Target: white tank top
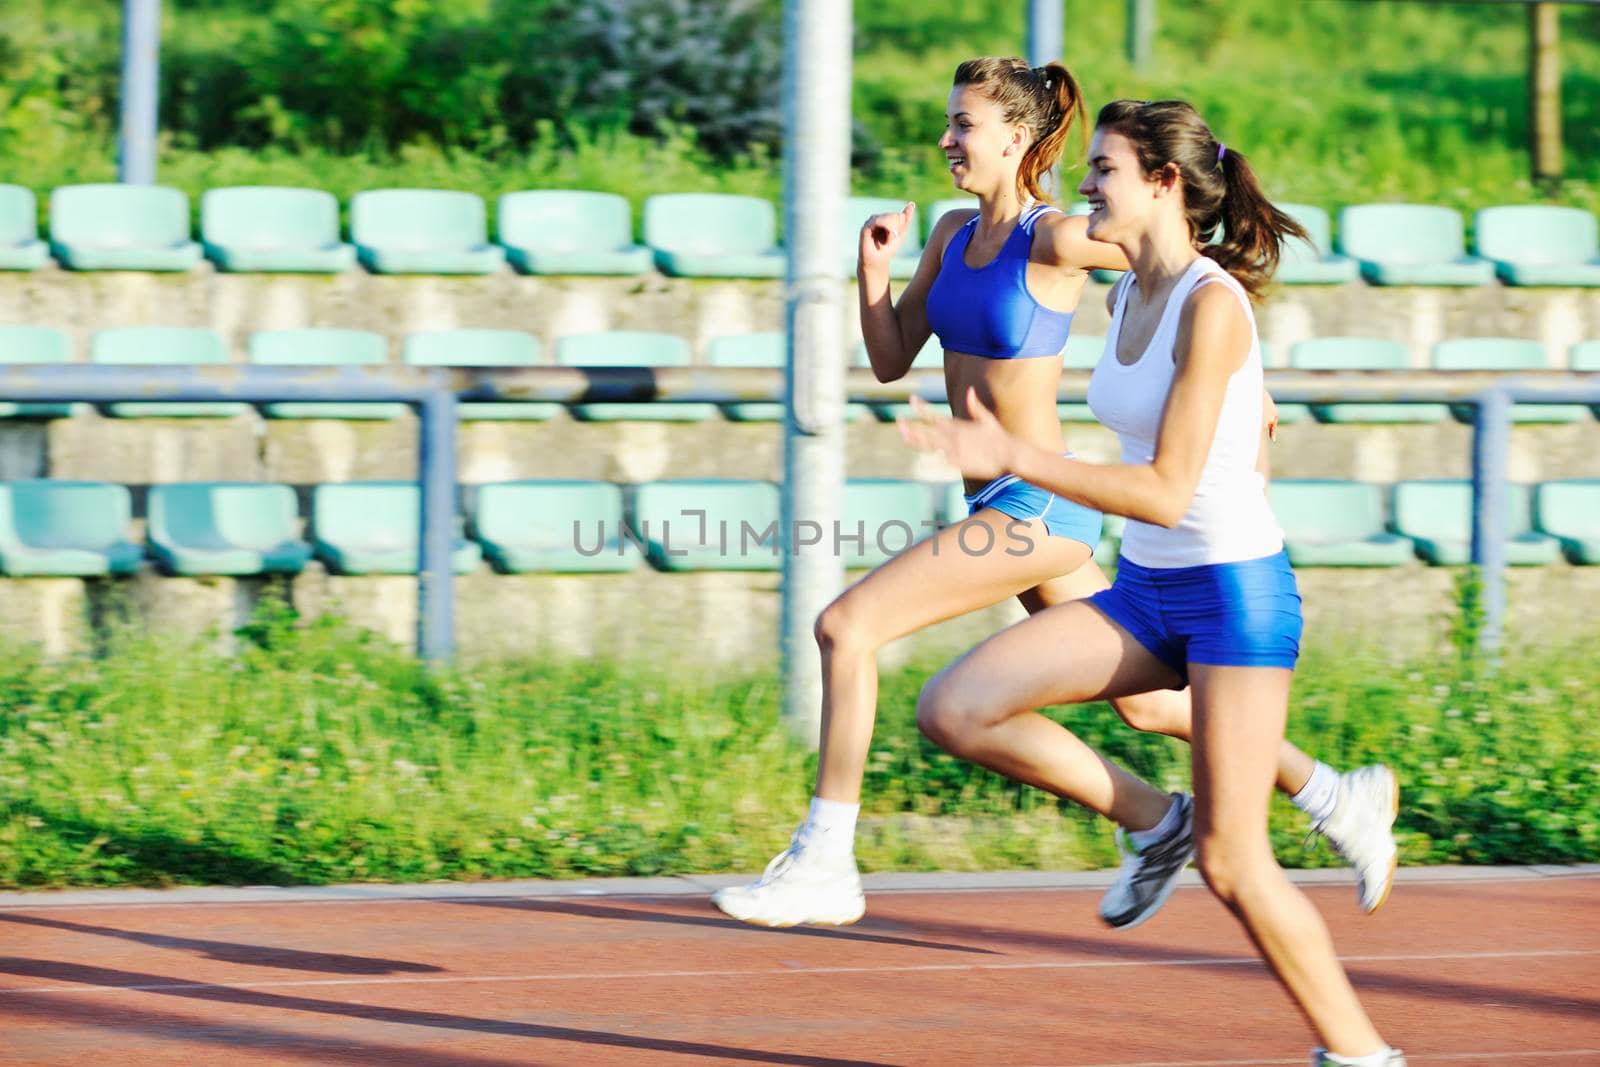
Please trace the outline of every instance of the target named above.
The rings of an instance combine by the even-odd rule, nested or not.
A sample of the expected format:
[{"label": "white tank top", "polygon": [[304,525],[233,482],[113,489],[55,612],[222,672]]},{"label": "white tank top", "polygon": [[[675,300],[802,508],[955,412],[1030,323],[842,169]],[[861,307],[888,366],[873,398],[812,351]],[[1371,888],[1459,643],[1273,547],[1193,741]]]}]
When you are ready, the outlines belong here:
[{"label": "white tank top", "polygon": [[1130,519],[1123,535],[1121,554],[1134,563],[1149,568],[1173,568],[1240,561],[1273,555],[1283,548],[1283,535],[1267,502],[1264,477],[1256,470],[1263,424],[1263,366],[1253,312],[1245,289],[1213,260],[1201,255],[1174,285],[1148,347],[1133,364],[1123,365],[1116,356],[1129,291],[1137,280],[1130,274],[1118,293],[1104,351],[1092,374],[1087,400],[1097,420],[1118,434],[1123,463],[1144,465],[1153,462],[1164,408],[1172,386],[1175,367],[1174,345],[1185,300],[1199,285],[1223,284],[1238,296],[1252,328],[1249,356],[1228,382],[1214,438],[1189,508],[1178,525],[1171,529]]}]

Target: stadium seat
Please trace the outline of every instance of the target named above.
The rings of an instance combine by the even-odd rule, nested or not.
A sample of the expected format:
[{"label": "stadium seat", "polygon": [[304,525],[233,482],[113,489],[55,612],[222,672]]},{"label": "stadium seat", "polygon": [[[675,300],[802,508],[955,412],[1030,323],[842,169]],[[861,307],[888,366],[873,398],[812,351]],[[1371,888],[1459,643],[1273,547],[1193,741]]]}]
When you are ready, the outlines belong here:
[{"label": "stadium seat", "polygon": [[1102,537],[1093,554],[1093,561],[1109,574],[1120,557],[1120,547],[1127,521],[1124,516],[1107,514],[1103,516]]},{"label": "stadium seat", "polygon": [[[772,368],[781,369],[786,365],[786,335],[782,332],[774,331],[721,336],[713,339],[707,345],[707,361],[711,366]],[[723,416],[733,422],[778,422],[785,418],[785,406],[783,402],[746,401],[721,405]],[[848,403],[845,409],[845,419],[853,422],[871,412],[865,404]]]},{"label": "stadium seat", "polygon": [[[412,482],[359,482],[318,485],[313,491],[313,553],[335,574],[415,574],[419,568],[419,537],[421,496],[419,486]],[[481,558],[481,547],[456,535],[452,541],[451,568],[457,575],[473,571]]]},{"label": "stadium seat", "polygon": [[[262,331],[251,334],[247,343],[249,362],[262,365],[313,365],[326,366],[379,365],[387,363],[387,341],[382,335],[368,331],[328,328]],[[406,413],[407,405],[398,403],[307,402],[273,402],[263,406],[268,417],[289,419],[316,418],[351,420],[379,420],[395,418]]]},{"label": "stadium seat", "polygon": [[207,190],[201,201],[201,238],[206,255],[224,272],[338,273],[352,269],[356,262],[355,248],[340,239],[339,203],[333,195],[324,191],[304,188],[241,186]]},{"label": "stadium seat", "polygon": [[[1440,342],[1433,347],[1432,360],[1435,369],[1446,371],[1475,371],[1486,370],[1510,372],[1549,369],[1544,346],[1541,342],[1526,339],[1481,337],[1456,339]],[[1540,404],[1518,403],[1513,406],[1513,421],[1521,423],[1565,423],[1589,418],[1588,408],[1581,404]],[[1471,424],[1474,420],[1475,408],[1471,405],[1457,404],[1450,407],[1457,420]]]},{"label": "stadium seat", "polygon": [[[222,336],[210,329],[181,327],[121,327],[95,332],[89,342],[90,363],[134,365],[208,365],[229,363],[229,356]],[[117,402],[105,405],[103,410],[112,416],[127,418],[158,417],[233,417],[247,412],[250,405],[233,402]]]},{"label": "stadium seat", "polygon": [[1345,207],[1339,216],[1339,250],[1359,261],[1361,275],[1375,285],[1454,286],[1474,286],[1486,284],[1494,279],[1494,265],[1487,260],[1465,254],[1463,221],[1458,211],[1440,206],[1401,204],[1368,204]]},{"label": "stadium seat", "polygon": [[[1472,483],[1463,479],[1398,482],[1393,489],[1391,530],[1414,541],[1419,556],[1433,565],[1461,565],[1471,561]],[[1560,555],[1560,544],[1554,537],[1531,530],[1528,486],[1507,484],[1507,537],[1504,557],[1512,565],[1540,565],[1554,562]]]},{"label": "stadium seat", "polygon": [[935,502],[927,483],[893,479],[852,479],[845,482],[837,549],[846,569],[863,569],[877,566],[932,534],[937,520]]},{"label": "stadium seat", "polygon": [[1329,216],[1323,208],[1311,205],[1278,202],[1277,207],[1289,215],[1309,233],[1310,242],[1292,239],[1284,244],[1275,279],[1279,283],[1292,285],[1315,284],[1341,284],[1357,279],[1360,267],[1352,258],[1331,252],[1332,246]]},{"label": "stadium seat", "polygon": [[1283,479],[1272,482],[1268,491],[1272,509],[1285,534],[1285,546],[1292,566],[1389,566],[1401,564],[1415,558],[1410,540],[1385,530],[1382,487],[1374,484],[1316,479]]},{"label": "stadium seat", "polygon": [[[470,367],[526,367],[545,364],[537,338],[523,331],[488,329],[454,329],[419,332],[407,335],[402,342],[402,361],[408,365]],[[556,402],[530,401],[461,402],[458,406],[458,417],[464,421],[543,421],[562,415],[563,405]]]},{"label": "stadium seat", "polygon": [[[1070,334],[1063,352],[1063,368],[1069,370],[1092,370],[1097,364],[1103,352],[1106,338],[1101,336],[1075,334]],[[1058,415],[1063,422],[1092,423],[1097,421],[1086,403],[1058,403]]]},{"label": "stadium seat", "polygon": [[545,480],[487,484],[477,487],[469,517],[469,533],[482,544],[486,559],[500,573],[554,572],[579,573],[624,571],[633,569],[642,557],[637,546],[625,533],[622,488],[606,482]]},{"label": "stadium seat", "polygon": [[48,246],[38,238],[36,198],[30,188],[14,185],[0,185],[0,270],[15,270],[30,271],[43,266],[48,260]]},{"label": "stadium seat", "polygon": [[148,533],[151,555],[165,573],[181,575],[219,575],[298,574],[312,555],[310,545],[299,539],[297,528],[298,509],[294,489],[285,485],[255,483],[201,482],[152,486],[148,503]]},{"label": "stadium seat", "polygon": [[[604,331],[562,337],[556,341],[555,356],[557,365],[579,367],[682,367],[690,364],[690,345],[682,338],[671,334],[636,331]],[[585,421],[604,422],[624,421],[699,422],[716,417],[716,405],[709,403],[684,403],[668,401],[598,402],[573,405],[573,416]]]},{"label": "stadium seat", "polygon": [[1534,490],[1534,526],[1538,531],[1558,538],[1567,557],[1574,564],[1593,565],[1600,564],[1600,479],[1575,479],[1541,483]]},{"label": "stadium seat", "polygon": [[[1570,370],[1581,372],[1593,372],[1600,371],[1600,339],[1576,343],[1570,348],[1568,356],[1568,366]],[[1591,409],[1597,417],[1600,417],[1600,403],[1591,405]]]},{"label": "stadium seat", "polygon": [[50,246],[61,266],[74,270],[190,271],[201,263],[202,247],[191,239],[188,196],[176,189],[162,186],[120,184],[88,184],[57,187],[50,199]]},{"label": "stadium seat", "polygon": [[[1408,349],[1397,341],[1360,337],[1327,337],[1298,342],[1289,348],[1289,366],[1294,369],[1313,370],[1404,370],[1410,366]],[[1439,423],[1447,417],[1448,407],[1442,404],[1335,403],[1311,405],[1309,410],[1322,423]]]},{"label": "stadium seat", "polygon": [[[937,336],[931,335],[914,358],[911,365],[911,370],[942,370],[944,365],[944,350]],[[880,421],[893,422],[903,415],[909,415],[911,411],[910,403],[874,403],[869,405]],[[871,367],[864,339],[857,344],[855,360],[858,367]]]},{"label": "stadium seat", "polygon": [[701,480],[669,480],[637,486],[632,501],[630,527],[654,568],[665,571],[771,571],[779,569],[785,539],[780,536],[780,500],[777,485],[763,481]]},{"label": "stadium seat", "polygon": [[[898,213],[904,209],[906,201],[894,198],[872,197],[852,197],[847,200],[842,236],[844,276],[854,278],[859,252],[860,234],[866,220],[877,214]],[[896,255],[890,262],[890,277],[896,279],[908,279],[914,274],[919,261],[923,245],[917,220],[914,213],[912,225]]]},{"label": "stadium seat", "polygon": [[1548,205],[1495,206],[1480,210],[1475,217],[1475,246],[1480,255],[1494,262],[1498,275],[1508,285],[1521,286],[1600,287],[1600,229],[1593,214],[1577,208]]},{"label": "stadium seat", "polygon": [[505,194],[499,199],[497,209],[497,238],[512,265],[525,273],[543,275],[637,275],[652,269],[652,250],[634,242],[631,207],[624,197],[611,193],[568,190],[535,190]]},{"label": "stadium seat", "polygon": [[474,193],[431,189],[388,189],[357,192],[350,203],[351,234],[361,262],[377,274],[492,274],[499,270],[505,262],[505,250],[487,241],[486,211],[483,199]]},{"label": "stadium seat", "polygon": [[31,480],[0,483],[0,572],[10,576],[88,576],[133,574],[138,568],[142,550],[124,538],[131,517],[131,497],[124,486],[91,482]]},{"label": "stadium seat", "polygon": [[724,194],[665,194],[648,197],[643,207],[644,242],[653,250],[656,266],[665,274],[686,277],[748,278],[778,278],[786,274],[786,253],[776,244],[776,214],[770,201],[756,197]]},{"label": "stadium seat", "polygon": [[[71,343],[67,334],[60,330],[48,327],[21,325],[0,325],[0,364],[59,364],[72,362]],[[0,401],[0,418],[45,419],[69,417],[73,412],[73,404],[32,403]]]}]

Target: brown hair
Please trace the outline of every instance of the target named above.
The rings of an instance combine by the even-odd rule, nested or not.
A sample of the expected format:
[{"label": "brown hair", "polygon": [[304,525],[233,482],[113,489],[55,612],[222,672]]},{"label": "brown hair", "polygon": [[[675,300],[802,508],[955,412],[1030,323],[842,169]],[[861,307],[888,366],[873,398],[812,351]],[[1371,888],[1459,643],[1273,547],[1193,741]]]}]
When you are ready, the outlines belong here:
[{"label": "brown hair", "polygon": [[1068,130],[1074,121],[1084,115],[1082,93],[1072,73],[1058,61],[1032,69],[1019,57],[983,57],[962,62],[955,71],[954,86],[973,85],[1000,108],[1005,122],[1025,124],[1032,137],[1018,171],[1018,188],[1036,201],[1051,202],[1040,181],[1062,159]]},{"label": "brown hair", "polygon": [[1187,221],[1201,253],[1217,261],[1258,301],[1276,269],[1286,237],[1310,238],[1301,226],[1267,200],[1245,156],[1219,142],[1194,108],[1188,102],[1116,100],[1101,108],[1096,127],[1121,133],[1132,141],[1144,173],[1153,174],[1170,163],[1179,169],[1183,183]]}]

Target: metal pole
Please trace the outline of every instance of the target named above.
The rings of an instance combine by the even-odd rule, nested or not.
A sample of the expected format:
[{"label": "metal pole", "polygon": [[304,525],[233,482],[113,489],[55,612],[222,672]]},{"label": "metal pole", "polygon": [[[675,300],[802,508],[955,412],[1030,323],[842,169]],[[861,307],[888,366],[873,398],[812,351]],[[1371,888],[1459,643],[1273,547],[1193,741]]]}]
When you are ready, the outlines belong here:
[{"label": "metal pole", "polygon": [[454,653],[454,601],[452,551],[455,538],[457,401],[454,394],[446,388],[435,388],[420,404],[420,559],[418,599],[418,653],[425,659],[436,662],[449,659]]},{"label": "metal pole", "polygon": [[1142,70],[1148,66],[1156,27],[1156,0],[1127,0],[1126,51],[1128,60],[1133,67]]},{"label": "metal pole", "polygon": [[785,312],[788,348],[782,525],[783,561],[780,647],[784,680],[783,720],[797,736],[815,745],[819,739],[822,696],[820,662],[813,635],[814,620],[843,587],[843,569],[836,542],[844,473],[843,431],[845,339],[838,242],[849,181],[852,0],[786,0],[784,78],[785,145],[784,224],[788,261]]},{"label": "metal pole", "polygon": [[1064,39],[1063,22],[1063,0],[1028,0],[1028,34],[1027,53],[1029,64],[1036,67],[1061,59]]},{"label": "metal pole", "polygon": [[1563,159],[1559,46],[1559,6],[1551,2],[1531,3],[1528,8],[1529,43],[1529,63],[1528,67],[1530,150],[1533,183],[1547,188],[1559,184],[1563,174]]},{"label": "metal pole", "polygon": [[156,180],[160,29],[160,0],[124,0],[123,52],[119,154],[119,180],[124,183],[151,184]]},{"label": "metal pole", "polygon": [[1480,633],[1480,649],[1492,655],[1500,647],[1507,601],[1505,575],[1505,549],[1507,506],[1507,477],[1512,407],[1510,395],[1503,388],[1491,388],[1480,395],[1474,416],[1472,561],[1478,568],[1482,585],[1483,627]]}]

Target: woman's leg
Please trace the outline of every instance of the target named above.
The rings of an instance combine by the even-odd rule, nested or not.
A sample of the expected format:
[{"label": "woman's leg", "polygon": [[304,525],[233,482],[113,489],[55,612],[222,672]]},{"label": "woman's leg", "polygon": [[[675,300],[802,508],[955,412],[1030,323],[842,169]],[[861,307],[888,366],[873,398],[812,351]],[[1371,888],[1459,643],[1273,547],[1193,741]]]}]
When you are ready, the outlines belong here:
[{"label": "woman's leg", "polygon": [[1268,802],[1286,718],[1291,670],[1275,668],[1190,665],[1194,701],[1192,748],[1197,859],[1200,872],[1219,900],[1235,914],[1331,1052],[1348,1056],[1370,1055],[1385,1046],[1361,1006],[1335,954],[1326,926],[1306,897],[1288,881],[1273,856],[1267,832]]}]

